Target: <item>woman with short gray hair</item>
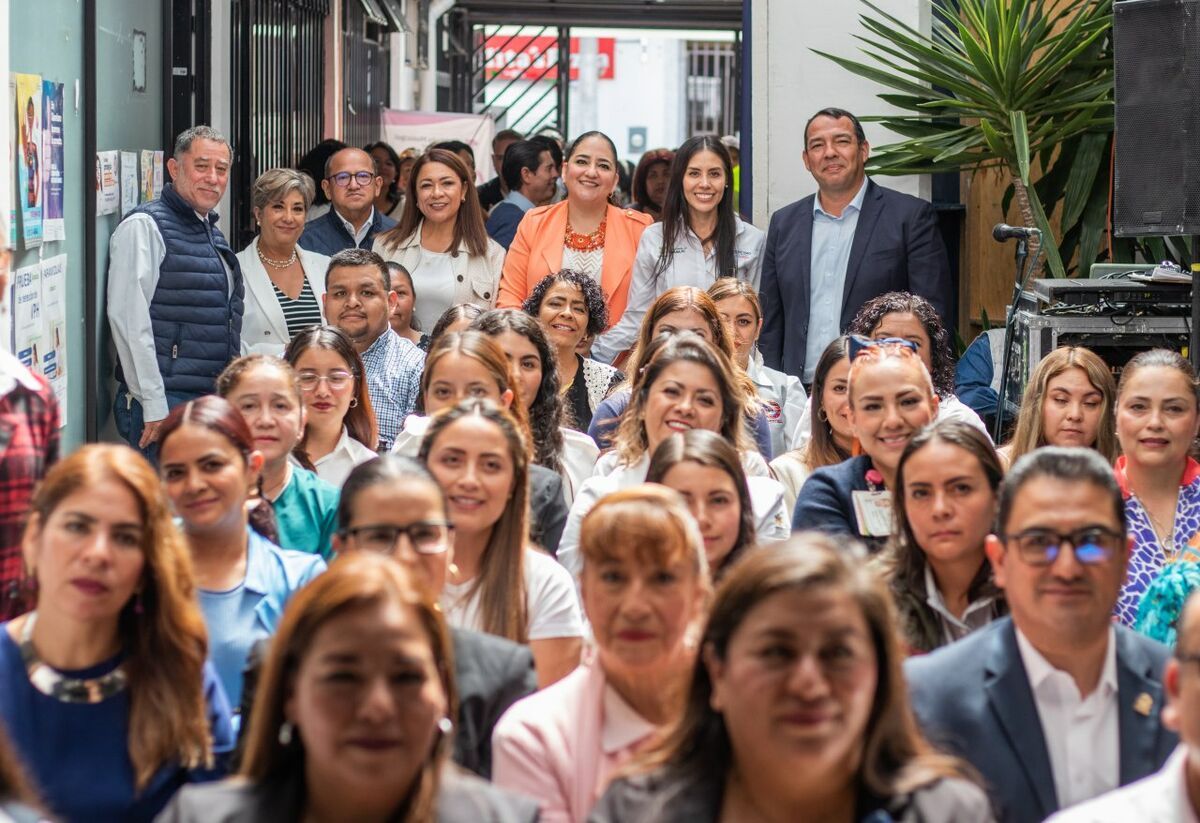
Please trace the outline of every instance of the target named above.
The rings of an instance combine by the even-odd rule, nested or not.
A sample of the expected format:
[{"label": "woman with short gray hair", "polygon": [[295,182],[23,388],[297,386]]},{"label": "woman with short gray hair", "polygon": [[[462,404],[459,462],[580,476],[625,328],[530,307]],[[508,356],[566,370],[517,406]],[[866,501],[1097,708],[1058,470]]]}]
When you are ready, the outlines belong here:
[{"label": "woman with short gray hair", "polygon": [[297,242],[304,229],[307,211],[315,195],[314,182],[306,175],[293,169],[277,168],[266,171],[257,178],[251,189],[252,212],[260,234],[238,255],[246,286],[245,308],[241,340],[242,354],[257,353],[279,356],[293,335],[307,326],[324,323],[321,306],[329,257],[300,248]]}]

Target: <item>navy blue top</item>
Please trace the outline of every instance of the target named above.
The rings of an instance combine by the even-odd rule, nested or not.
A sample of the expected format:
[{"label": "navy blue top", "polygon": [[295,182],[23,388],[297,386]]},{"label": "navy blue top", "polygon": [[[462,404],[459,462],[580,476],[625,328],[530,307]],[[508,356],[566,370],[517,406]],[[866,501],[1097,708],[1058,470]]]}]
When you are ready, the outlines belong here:
[{"label": "navy blue top", "polygon": [[867,491],[870,487],[866,480],[866,473],[872,466],[870,456],[861,455],[830,466],[819,468],[812,473],[801,488],[793,514],[793,530],[813,530],[833,534],[847,534],[855,536],[874,550],[882,546],[884,539],[867,537],[860,535],[853,505],[853,491]]},{"label": "navy blue top", "polygon": [[[629,403],[631,393],[626,389],[611,394],[596,407],[587,432],[602,450],[613,448],[613,440],[621,418]],[[768,462],[773,458],[773,454],[769,424],[765,413],[761,408],[756,417],[753,438],[759,451]]]},{"label": "navy blue top", "polygon": [[[340,251],[356,247],[354,238],[347,230],[342,220],[331,206],[328,212],[320,217],[308,222],[298,241],[301,248],[331,257]],[[357,248],[371,250],[376,236],[396,226],[396,221],[388,217],[375,208],[372,215],[370,228]]]},{"label": "navy blue top", "polygon": [[[224,769],[187,771],[174,764],[163,765],[139,795],[135,796],[133,766],[128,751],[129,693],[127,689],[97,704],[67,704],[36,690],[30,682],[16,642],[11,637],[6,623],[0,625],[0,717],[30,777],[39,788],[49,811],[64,822],[150,823],[183,784],[222,778]],[[214,750],[219,762],[235,746],[229,706],[211,665],[204,664],[204,686]],[[62,672],[70,677],[95,678],[113,670],[121,661],[120,655],[82,671]]]}]

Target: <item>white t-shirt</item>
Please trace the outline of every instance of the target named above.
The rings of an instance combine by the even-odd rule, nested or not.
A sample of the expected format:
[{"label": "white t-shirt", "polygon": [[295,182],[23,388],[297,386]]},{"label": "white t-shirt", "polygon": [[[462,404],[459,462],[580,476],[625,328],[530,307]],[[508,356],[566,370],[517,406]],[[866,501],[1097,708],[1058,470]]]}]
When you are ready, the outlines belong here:
[{"label": "white t-shirt", "polygon": [[[534,549],[526,549],[524,560],[524,576],[529,624],[527,633],[529,640],[583,636],[583,625],[578,601],[570,574],[551,557]],[[468,600],[466,596],[474,581],[468,581],[458,584],[446,583],[440,601],[448,623],[454,627],[482,632],[479,610],[478,592]]]},{"label": "white t-shirt", "polygon": [[440,317],[455,301],[456,284],[453,272],[453,262],[450,253],[437,253],[421,248],[421,256],[419,264],[410,272],[416,297],[414,312],[422,330],[426,332],[432,330]]}]

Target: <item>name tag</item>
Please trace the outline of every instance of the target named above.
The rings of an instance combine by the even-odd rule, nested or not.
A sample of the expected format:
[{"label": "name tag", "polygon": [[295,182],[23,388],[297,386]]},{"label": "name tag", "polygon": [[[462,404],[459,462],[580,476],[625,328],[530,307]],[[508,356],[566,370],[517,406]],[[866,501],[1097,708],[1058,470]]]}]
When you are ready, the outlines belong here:
[{"label": "name tag", "polygon": [[853,491],[852,498],[859,534],[870,537],[886,537],[891,535],[893,522],[892,513],[892,495],[886,491]]}]

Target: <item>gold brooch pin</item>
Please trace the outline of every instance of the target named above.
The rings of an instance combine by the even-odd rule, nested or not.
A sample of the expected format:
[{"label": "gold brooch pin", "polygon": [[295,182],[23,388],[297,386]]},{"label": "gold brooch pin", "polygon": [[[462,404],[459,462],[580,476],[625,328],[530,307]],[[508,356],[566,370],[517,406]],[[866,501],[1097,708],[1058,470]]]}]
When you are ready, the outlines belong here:
[{"label": "gold brooch pin", "polygon": [[1133,705],[1134,711],[1143,716],[1150,716],[1153,706],[1153,699],[1151,695],[1143,692],[1136,699]]}]

